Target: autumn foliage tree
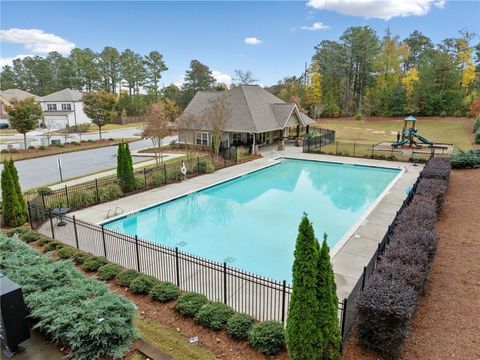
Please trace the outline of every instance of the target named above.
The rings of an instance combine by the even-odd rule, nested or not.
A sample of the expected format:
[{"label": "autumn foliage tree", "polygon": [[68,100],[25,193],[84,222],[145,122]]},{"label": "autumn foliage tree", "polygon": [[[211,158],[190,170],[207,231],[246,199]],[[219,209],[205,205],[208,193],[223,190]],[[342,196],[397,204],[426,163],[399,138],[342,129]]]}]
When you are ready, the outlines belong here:
[{"label": "autumn foliage tree", "polygon": [[19,100],[13,99],[10,105],[5,106],[5,109],[8,115],[11,127],[16,130],[24,136],[24,149],[27,149],[26,133],[31,130],[35,129],[39,121],[42,117],[42,110],[40,105],[32,96],[23,100]]},{"label": "autumn foliage tree", "polygon": [[209,102],[209,106],[205,109],[202,115],[201,120],[204,129],[210,131],[212,151],[218,156],[221,143],[221,138],[226,126],[230,119],[232,111],[230,106],[225,100],[223,96],[219,96]]},{"label": "autumn foliage tree", "polygon": [[99,138],[102,139],[102,135],[101,128],[105,125],[109,123],[115,114],[116,99],[116,95],[103,91],[99,92],[94,92],[88,93],[83,96],[83,110],[87,116],[91,119],[94,124],[98,126],[99,132]]}]

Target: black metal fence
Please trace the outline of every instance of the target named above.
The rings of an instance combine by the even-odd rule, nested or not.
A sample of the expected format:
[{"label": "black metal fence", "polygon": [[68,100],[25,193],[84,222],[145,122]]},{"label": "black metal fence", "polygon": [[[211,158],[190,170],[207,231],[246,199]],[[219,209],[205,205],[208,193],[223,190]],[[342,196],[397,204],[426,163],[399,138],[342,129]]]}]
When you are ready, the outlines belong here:
[{"label": "black metal fence", "polygon": [[315,128],[315,136],[305,136],[303,142],[303,152],[305,153],[321,151],[322,147],[324,147],[329,144],[333,143],[335,140],[335,131],[327,129],[321,128]]},{"label": "black metal fence", "polygon": [[370,158],[400,161],[417,161],[426,162],[431,156],[448,155],[444,147],[433,147],[426,150],[418,150],[414,148],[410,149],[403,149],[385,148],[373,143],[371,144],[352,142],[334,141],[334,135],[325,134],[304,140],[303,149],[303,153],[315,153],[340,156],[344,156],[366,158]]},{"label": "black metal fence", "polygon": [[342,304],[341,333],[344,345],[348,338],[354,325],[357,314],[356,301],[361,291],[363,291],[368,281],[372,275],[377,265],[377,263],[380,257],[384,252],[389,244],[395,228],[398,217],[407,206],[411,203],[418,184],[420,180],[420,176],[419,176],[408,195],[403,202],[394,219],[389,226],[387,231],[381,242],[378,243],[378,247],[368,263],[364,268],[362,274],[351,291],[348,297],[343,300]]},{"label": "black metal fence", "polygon": [[[224,150],[218,155],[210,154],[184,159],[170,163],[161,163],[157,166],[134,171],[135,185],[133,191],[125,192],[121,180],[115,175],[99,178],[74,185],[68,186],[54,190],[42,190],[39,195],[30,199],[30,202],[38,207],[40,203],[44,208],[56,208],[67,207],[73,210],[77,210],[89,206],[113,200],[124,196],[177,182],[233,165],[238,162],[238,153],[237,148],[233,147]],[[184,165],[186,170],[186,174],[181,173],[182,165]]]}]

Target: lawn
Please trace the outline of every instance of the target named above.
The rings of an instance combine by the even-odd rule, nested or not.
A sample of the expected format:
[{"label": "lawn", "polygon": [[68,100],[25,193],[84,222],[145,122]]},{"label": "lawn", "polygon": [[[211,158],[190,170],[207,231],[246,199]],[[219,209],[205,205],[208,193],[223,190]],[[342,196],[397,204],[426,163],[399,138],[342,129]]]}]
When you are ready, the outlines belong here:
[{"label": "lawn", "polygon": [[[330,129],[336,131],[336,140],[340,142],[354,142],[368,144],[377,143],[383,141],[395,141],[397,132],[401,130],[404,121],[399,118],[392,119],[384,118],[370,118],[366,120],[358,121],[349,118],[347,119],[320,119],[317,126]],[[450,118],[433,117],[429,118],[418,118],[416,125],[419,134],[429,140],[439,143],[453,143],[458,148],[465,150],[473,147],[472,127],[473,121],[467,118]]]}]

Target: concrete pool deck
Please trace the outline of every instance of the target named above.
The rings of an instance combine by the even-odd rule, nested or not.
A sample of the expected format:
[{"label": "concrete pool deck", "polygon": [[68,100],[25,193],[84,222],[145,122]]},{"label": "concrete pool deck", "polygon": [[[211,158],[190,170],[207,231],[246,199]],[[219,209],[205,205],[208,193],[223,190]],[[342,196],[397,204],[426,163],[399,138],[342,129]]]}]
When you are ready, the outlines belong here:
[{"label": "concrete pool deck", "polygon": [[302,148],[287,146],[284,151],[278,152],[266,149],[261,153],[264,157],[256,160],[219,170],[214,173],[200,176],[187,180],[129,196],[74,212],[70,214],[77,218],[93,223],[100,223],[107,220],[106,216],[109,210],[122,209],[124,214],[148,207],[212,185],[276,163],[279,156],[301,159],[351,164],[397,168],[404,169],[401,173],[385,192],[373,209],[369,209],[359,222],[355,225],[332,251],[332,261],[337,287],[338,298],[342,299],[348,296],[355,285],[383,237],[407,195],[406,188],[413,186],[423,166],[415,166],[409,163],[384,161],[371,159],[342,157],[316,154],[302,154]]}]

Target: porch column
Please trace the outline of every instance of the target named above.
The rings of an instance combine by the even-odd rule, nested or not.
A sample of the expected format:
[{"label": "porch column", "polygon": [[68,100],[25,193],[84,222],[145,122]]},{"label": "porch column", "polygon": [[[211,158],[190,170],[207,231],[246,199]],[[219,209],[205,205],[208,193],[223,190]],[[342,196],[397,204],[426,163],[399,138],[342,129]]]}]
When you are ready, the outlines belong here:
[{"label": "porch column", "polygon": [[309,125],[307,125],[306,128],[306,134],[310,133],[309,132]]},{"label": "porch column", "polygon": [[296,136],[299,137],[300,133],[300,127],[298,124],[296,127]]}]

